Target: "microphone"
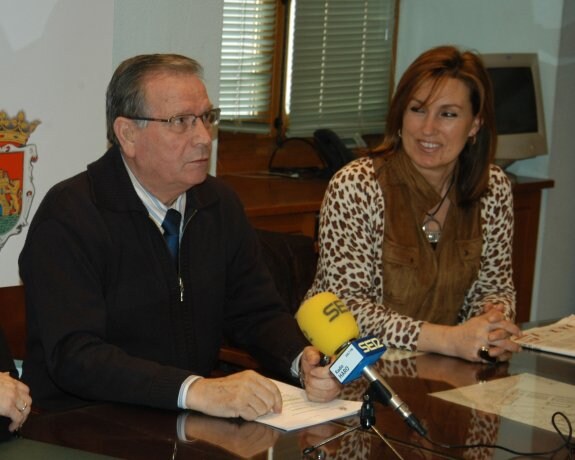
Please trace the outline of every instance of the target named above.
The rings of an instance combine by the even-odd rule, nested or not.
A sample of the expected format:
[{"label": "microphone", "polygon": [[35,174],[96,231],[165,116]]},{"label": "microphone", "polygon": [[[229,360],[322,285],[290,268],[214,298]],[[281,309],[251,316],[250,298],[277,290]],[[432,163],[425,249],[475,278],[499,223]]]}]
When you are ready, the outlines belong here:
[{"label": "microphone", "polygon": [[396,410],[408,425],[423,437],[428,433],[408,407],[390,387],[372,366],[381,356],[387,348],[374,335],[359,339],[359,329],[354,317],[343,302],[332,293],[322,292],[310,298],[301,305],[295,316],[300,328],[310,343],[327,356],[338,356],[330,367],[330,371],[340,383],[345,384],[357,379],[362,375],[367,379],[382,401]]}]

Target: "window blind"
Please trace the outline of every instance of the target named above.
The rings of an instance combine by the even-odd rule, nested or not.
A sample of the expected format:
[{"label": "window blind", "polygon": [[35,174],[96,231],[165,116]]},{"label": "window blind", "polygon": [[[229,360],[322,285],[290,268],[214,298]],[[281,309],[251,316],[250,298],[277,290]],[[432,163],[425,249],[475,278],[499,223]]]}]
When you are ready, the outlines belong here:
[{"label": "window blind", "polygon": [[352,137],[357,134],[371,134],[383,132],[388,105],[392,74],[395,15],[395,0],[330,0],[298,1],[292,0],[292,11],[290,15],[290,35],[288,56],[292,59],[288,71],[286,110],[288,117],[288,137],[308,137],[317,129],[323,127],[333,129],[342,137]]},{"label": "window blind", "polygon": [[222,111],[220,129],[256,132],[269,132],[271,128],[271,121],[276,114],[270,114],[271,106],[272,83],[276,28],[276,0],[224,0],[219,104]]},{"label": "window blind", "polygon": [[[342,137],[352,137],[358,134],[371,134],[383,132],[391,84],[392,73],[396,0],[290,0],[287,54],[287,66],[284,70],[284,109],[288,122],[287,136],[309,137],[317,129],[323,127],[333,129]],[[221,130],[269,133],[277,113],[272,113],[272,108],[281,106],[282,101],[272,101],[274,70],[274,62],[281,62],[273,53],[277,53],[276,39],[284,30],[277,30],[278,0],[224,0],[220,92],[219,98],[222,115]]]}]

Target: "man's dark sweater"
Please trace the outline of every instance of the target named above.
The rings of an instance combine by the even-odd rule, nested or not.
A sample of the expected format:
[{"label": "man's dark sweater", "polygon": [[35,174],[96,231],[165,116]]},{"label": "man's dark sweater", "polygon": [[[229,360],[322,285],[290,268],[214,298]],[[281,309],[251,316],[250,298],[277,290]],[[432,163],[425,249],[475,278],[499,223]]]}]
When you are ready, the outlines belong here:
[{"label": "man's dark sweater", "polygon": [[175,409],[181,384],[191,374],[208,376],[217,364],[218,351],[224,337],[248,349],[270,370],[288,375],[291,363],[307,343],[279,297],[262,259],[257,239],[234,192],[213,176],[188,191],[179,259],[179,274],[171,258],[161,233],[134,190],[119,151],[114,147],[84,172],[53,187],[44,198],[31,224],[19,262],[26,293],[28,332],[27,354],[23,368],[23,380],[30,386],[35,405],[48,409],[68,407],[93,400],[123,402]]}]

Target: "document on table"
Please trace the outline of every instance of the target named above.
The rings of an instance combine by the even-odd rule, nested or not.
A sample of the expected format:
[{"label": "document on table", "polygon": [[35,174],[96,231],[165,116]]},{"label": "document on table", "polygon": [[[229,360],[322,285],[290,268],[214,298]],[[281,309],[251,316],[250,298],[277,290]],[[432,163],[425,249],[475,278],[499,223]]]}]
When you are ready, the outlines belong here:
[{"label": "document on table", "polygon": [[361,402],[336,399],[326,403],[319,403],[309,401],[303,389],[274,380],[281,393],[283,401],[283,406],[281,414],[268,414],[258,417],[255,421],[288,431],[297,429],[322,423],[340,418],[357,414],[362,406]]},{"label": "document on table", "polygon": [[385,352],[381,357],[382,360],[389,361],[399,361],[405,359],[409,359],[421,355],[425,354],[425,352],[413,351],[409,351],[407,350],[388,347]]},{"label": "document on table", "polygon": [[[517,375],[446,391],[432,393],[433,396],[458,404],[505,417],[514,421],[523,423],[546,430],[555,431],[551,421],[553,413],[560,411],[570,420],[575,420],[575,386],[530,374]],[[567,430],[567,425],[562,417],[556,417],[556,423],[563,430]]]},{"label": "document on table", "polygon": [[514,338],[514,341],[525,348],[549,352],[572,357],[575,357],[575,315],[570,315],[553,324],[523,331],[523,336],[519,338]]}]

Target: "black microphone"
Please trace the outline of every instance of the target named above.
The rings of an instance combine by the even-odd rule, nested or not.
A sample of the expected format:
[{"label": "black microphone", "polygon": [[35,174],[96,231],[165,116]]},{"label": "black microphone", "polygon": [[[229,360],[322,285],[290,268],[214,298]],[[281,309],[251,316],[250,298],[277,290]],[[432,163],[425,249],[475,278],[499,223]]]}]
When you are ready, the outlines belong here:
[{"label": "black microphone", "polygon": [[362,375],[369,381],[371,387],[382,402],[389,405],[396,410],[408,425],[423,437],[428,433],[407,406],[383,379],[372,365],[379,359],[386,349],[379,339],[373,336],[357,339],[359,335],[359,329],[353,316],[342,301],[332,293],[324,292],[313,296],[301,305],[296,315],[296,319],[300,328],[309,341],[324,354],[330,356],[337,355],[336,361],[329,367],[332,373],[340,383],[345,384],[357,379]]}]

